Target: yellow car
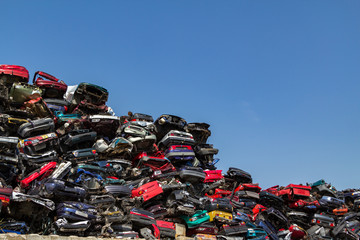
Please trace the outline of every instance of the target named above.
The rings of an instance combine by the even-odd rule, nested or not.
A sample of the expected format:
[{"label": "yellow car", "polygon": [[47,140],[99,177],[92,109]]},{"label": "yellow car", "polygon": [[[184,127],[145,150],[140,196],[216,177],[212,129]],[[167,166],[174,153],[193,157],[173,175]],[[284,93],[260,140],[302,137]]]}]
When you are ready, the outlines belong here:
[{"label": "yellow car", "polygon": [[215,240],[217,239],[216,235],[202,234],[196,234],[194,238],[196,240]]},{"label": "yellow car", "polygon": [[223,211],[216,210],[212,211],[208,213],[210,217],[210,222],[214,221],[215,220],[222,222],[227,222],[232,221],[233,218],[232,213],[225,212]]}]

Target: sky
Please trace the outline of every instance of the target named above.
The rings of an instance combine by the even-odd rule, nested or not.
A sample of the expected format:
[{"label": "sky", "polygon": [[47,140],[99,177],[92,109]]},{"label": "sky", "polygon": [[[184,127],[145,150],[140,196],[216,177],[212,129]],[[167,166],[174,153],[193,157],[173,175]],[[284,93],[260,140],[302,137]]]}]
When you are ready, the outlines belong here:
[{"label": "sky", "polygon": [[265,188],[276,185],[303,184],[323,179],[340,190],[348,188],[360,188],[359,78],[360,74],[360,1],[354,0],[343,1],[325,0],[312,1],[266,0],[247,1],[241,0],[216,1],[212,0],[185,1],[124,1],[118,0],[96,1],[87,0],[67,1],[6,1],[2,0],[1,4],[3,23],[1,29],[0,50],[0,64],[11,64],[25,66],[31,75],[40,70],[52,74],[70,85],[87,82],[102,86],[109,90],[109,100],[106,104],[113,108],[117,116],[126,115],[128,111],[150,114],[155,120],[162,114],[171,114],[183,117],[188,122],[207,122],[213,135],[207,141],[219,149],[217,167],[225,172],[230,167],[236,167],[251,173],[254,182]]}]

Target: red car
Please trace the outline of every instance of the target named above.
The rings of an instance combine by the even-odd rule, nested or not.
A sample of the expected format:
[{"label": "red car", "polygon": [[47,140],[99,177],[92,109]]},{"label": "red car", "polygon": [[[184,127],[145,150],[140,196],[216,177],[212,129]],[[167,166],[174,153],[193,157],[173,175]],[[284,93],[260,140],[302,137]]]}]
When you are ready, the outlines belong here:
[{"label": "red car", "polygon": [[224,176],[222,174],[222,170],[204,170],[204,172],[206,175],[204,182],[207,183],[217,182],[218,181],[224,178]]},{"label": "red car", "polygon": [[132,190],[132,198],[137,197],[142,197],[142,198],[144,202],[149,200],[163,193],[163,190],[160,184],[156,181],[152,181],[152,182],[147,183],[137,188]]},{"label": "red car", "polygon": [[209,194],[205,194],[205,196],[206,196],[213,199],[217,198],[221,198],[230,196],[232,192],[232,191],[220,189],[217,188],[217,190],[216,188],[214,194],[210,195]]},{"label": "red car", "polygon": [[53,98],[62,99],[64,94],[65,94],[67,89],[67,85],[64,82],[49,74],[41,71],[37,71],[34,75],[33,82],[33,84],[37,86],[41,89],[43,90],[42,96],[45,98]]},{"label": "red car", "polygon": [[8,86],[12,84],[12,83],[16,81],[21,82],[28,83],[29,79],[29,74],[28,70],[24,67],[15,65],[0,65],[0,79],[4,81],[5,85]]},{"label": "red car", "polygon": [[245,184],[240,184],[235,190],[235,192],[240,191],[250,191],[258,193],[260,192],[262,188],[260,187],[258,183],[243,183]]},{"label": "red car", "polygon": [[56,167],[57,162],[49,162],[41,167],[41,168],[36,170],[28,175],[27,177],[20,181],[20,186],[23,188],[28,188],[31,183],[36,180],[40,180],[45,178],[51,174]]},{"label": "red car", "polygon": [[267,189],[263,190],[264,191],[268,192],[277,196],[278,196],[279,189],[280,191],[279,185],[278,185],[271,187]]},{"label": "red car", "polygon": [[288,200],[292,201],[300,199],[305,199],[311,196],[310,195],[311,187],[302,185],[301,185],[290,184],[283,189],[279,191],[278,192],[278,196],[283,197],[287,197]]},{"label": "red car", "polygon": [[164,237],[175,238],[176,232],[175,224],[174,222],[170,222],[161,220],[156,220],[156,224],[160,231],[160,236]]},{"label": "red car", "polygon": [[154,173],[154,177],[155,176],[165,173],[172,172],[176,171],[175,167],[173,166],[167,158],[165,158],[163,152],[159,151],[156,153],[151,155],[146,153],[147,152],[143,152],[137,155],[133,160],[133,166],[138,168],[149,167],[151,168]]}]

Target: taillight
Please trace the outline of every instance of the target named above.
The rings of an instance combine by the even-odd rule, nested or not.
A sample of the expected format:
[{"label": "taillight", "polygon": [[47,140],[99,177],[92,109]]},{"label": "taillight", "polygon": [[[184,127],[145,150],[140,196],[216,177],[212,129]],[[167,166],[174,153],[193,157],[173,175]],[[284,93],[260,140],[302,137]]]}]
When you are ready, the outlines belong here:
[{"label": "taillight", "polygon": [[331,224],[328,226],[333,227],[336,225],[334,223],[329,223]]},{"label": "taillight", "polygon": [[113,176],[109,176],[106,178],[111,179],[118,180],[119,178]]},{"label": "taillight", "polygon": [[322,222],[319,220],[317,220],[316,223],[319,224]]},{"label": "taillight", "polygon": [[92,150],[92,153],[95,155],[96,154],[96,150]]},{"label": "taillight", "polygon": [[190,222],[195,221],[197,220],[197,217],[192,217],[194,218],[190,218],[189,221],[192,221]]}]

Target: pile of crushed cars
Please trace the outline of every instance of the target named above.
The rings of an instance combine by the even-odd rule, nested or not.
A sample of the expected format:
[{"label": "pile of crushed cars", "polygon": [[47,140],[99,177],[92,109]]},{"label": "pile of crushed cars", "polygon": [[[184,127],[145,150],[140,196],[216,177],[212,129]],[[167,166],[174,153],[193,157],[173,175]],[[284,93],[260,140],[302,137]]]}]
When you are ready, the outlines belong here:
[{"label": "pile of crushed cars", "polygon": [[352,189],[338,191],[323,180],[310,184],[290,184],[284,187],[275,186],[264,190],[257,183],[253,183],[251,175],[241,169],[230,167],[227,171],[217,170],[215,166],[218,150],[206,141],[211,134],[207,123],[188,123],[181,117],[165,114],[154,120],[150,115],[130,112],[125,116],[117,117],[107,105],[108,91],[102,87],[88,83],[68,87],[64,82],[49,74],[39,71],[34,74],[33,83],[29,85],[29,74],[25,67],[10,65],[0,65],[0,206],[1,214],[0,233],[14,232],[21,234],[29,233],[127,238],[168,239],[192,237],[202,239],[360,239],[360,191]]}]

